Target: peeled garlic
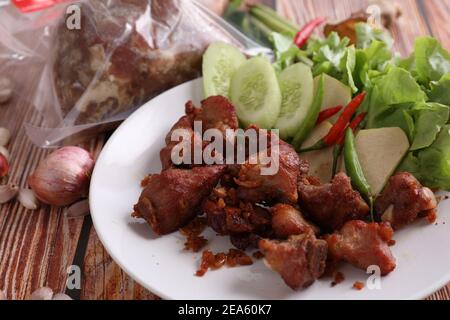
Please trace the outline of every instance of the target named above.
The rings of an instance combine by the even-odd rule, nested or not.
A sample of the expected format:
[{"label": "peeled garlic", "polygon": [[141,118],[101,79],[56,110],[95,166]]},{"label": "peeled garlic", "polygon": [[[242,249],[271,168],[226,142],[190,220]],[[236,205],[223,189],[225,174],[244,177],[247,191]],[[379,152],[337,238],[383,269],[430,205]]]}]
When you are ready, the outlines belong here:
[{"label": "peeled garlic", "polygon": [[18,201],[27,209],[32,210],[36,210],[38,207],[38,201],[32,190],[28,189],[21,189],[19,192],[18,197]]},{"label": "peeled garlic", "polygon": [[83,217],[89,215],[90,211],[89,205],[89,201],[87,199],[78,202],[72,205],[67,209],[66,213],[66,217],[71,218]]},{"label": "peeled garlic", "polygon": [[52,300],[53,296],[53,290],[47,287],[43,287],[38,289],[31,294],[30,300]]},{"label": "peeled garlic", "polygon": [[63,293],[59,293],[54,295],[52,300],[71,300],[73,299],[69,296]]},{"label": "peeled garlic", "polygon": [[10,131],[6,128],[0,127],[0,146],[4,147],[8,144],[11,137],[11,135]]},{"label": "peeled garlic", "polygon": [[0,77],[0,104],[6,103],[11,98],[13,91],[13,87],[12,83],[10,79],[5,77]]},{"label": "peeled garlic", "polygon": [[90,178],[94,165],[94,160],[88,151],[78,147],[68,146],[70,147],[64,147],[52,153],[42,161],[32,175],[28,179],[28,183],[36,195],[38,199],[45,203],[56,206],[65,206],[71,204],[87,195],[88,193]]},{"label": "peeled garlic", "polygon": [[13,185],[0,185],[0,204],[3,204],[8,202],[14,198],[18,193],[19,189],[17,186]]}]

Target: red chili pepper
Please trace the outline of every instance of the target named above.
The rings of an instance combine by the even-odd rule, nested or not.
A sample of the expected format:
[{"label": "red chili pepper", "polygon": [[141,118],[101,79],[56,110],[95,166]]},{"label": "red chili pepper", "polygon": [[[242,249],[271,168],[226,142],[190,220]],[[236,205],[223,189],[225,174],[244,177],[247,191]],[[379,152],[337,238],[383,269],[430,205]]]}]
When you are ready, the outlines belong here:
[{"label": "red chili pepper", "polygon": [[328,147],[334,144],[345,131],[347,125],[359,106],[360,106],[364,99],[366,94],[367,93],[363,92],[356,96],[344,109],[342,113],[327,135],[323,138],[324,142]]},{"label": "red chili pepper", "polygon": [[313,151],[322,149],[326,147],[331,146],[336,143],[341,136],[344,135],[347,125],[350,121],[357,109],[362,103],[367,93],[363,92],[351,100],[344,109],[336,122],[332,127],[326,136],[318,141],[317,143],[310,147],[300,150],[299,153]]},{"label": "red chili pepper", "polygon": [[319,17],[309,22],[300,29],[296,35],[294,39],[294,43],[298,46],[297,47],[301,48],[306,44],[312,33],[316,28],[326,20],[327,19],[323,17]]},{"label": "red chili pepper", "polygon": [[341,106],[337,106],[335,107],[329,108],[324,110],[319,113],[318,118],[316,122],[316,125],[318,125],[326,120],[327,120],[339,112],[343,107]]},{"label": "red chili pepper", "polygon": [[[348,127],[352,129],[354,133],[359,126],[362,121],[363,121],[367,114],[366,112],[362,112],[352,120]],[[342,134],[339,139],[338,139],[336,144],[341,145],[344,143],[345,134],[343,134]],[[344,133],[345,133],[346,130],[344,130]]]}]

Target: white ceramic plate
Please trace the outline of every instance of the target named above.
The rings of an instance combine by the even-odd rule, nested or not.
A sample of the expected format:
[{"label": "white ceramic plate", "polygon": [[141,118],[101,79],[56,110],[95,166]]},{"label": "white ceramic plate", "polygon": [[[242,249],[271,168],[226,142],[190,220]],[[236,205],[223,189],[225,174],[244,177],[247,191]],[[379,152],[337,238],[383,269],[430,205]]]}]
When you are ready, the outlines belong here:
[{"label": "white ceramic plate", "polygon": [[[96,230],[102,242],[114,260],[133,278],[148,289],[163,298],[178,299],[415,299],[425,297],[446,284],[450,279],[450,221],[448,213],[450,209],[450,200],[440,202],[438,224],[429,225],[424,221],[420,221],[394,234],[397,244],[391,248],[397,260],[397,269],[381,280],[381,289],[356,291],[351,285],[356,281],[366,282],[369,276],[363,271],[347,266],[342,269],[345,276],[345,282],[331,288],[329,279],[319,280],[308,289],[294,292],[284,284],[278,274],[271,272],[260,260],[248,267],[226,268],[209,272],[203,277],[193,276],[199,264],[201,254],[194,254],[183,250],[184,237],[177,232],[163,237],[157,237],[146,223],[129,216],[141,192],[140,181],[146,174],[160,172],[159,152],[164,144],[164,137],[172,125],[183,115],[185,101],[192,100],[197,104],[202,98],[202,85],[199,79],[179,86],[159,96],[147,103],[126,120],[111,137],[99,157],[92,178],[90,196],[91,213]],[[209,229],[205,235],[210,241],[209,248],[216,252],[231,248],[228,238],[215,236]]]}]

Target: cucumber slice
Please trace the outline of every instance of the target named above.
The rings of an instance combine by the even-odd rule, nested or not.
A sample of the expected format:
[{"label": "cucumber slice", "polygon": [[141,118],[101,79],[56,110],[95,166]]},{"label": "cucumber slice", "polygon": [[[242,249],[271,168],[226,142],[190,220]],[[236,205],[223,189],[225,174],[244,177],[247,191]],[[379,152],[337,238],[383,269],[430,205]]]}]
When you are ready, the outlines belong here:
[{"label": "cucumber slice", "polygon": [[302,144],[309,134],[314,127],[318,117],[322,103],[324,94],[324,77],[325,76],[321,75],[315,86],[314,90],[315,90],[314,98],[313,102],[311,106],[308,110],[308,112],[301,127],[300,127],[293,140],[293,146],[298,150],[300,149]]},{"label": "cucumber slice", "polygon": [[237,115],[242,125],[247,126],[253,124],[266,129],[271,129],[277,120],[280,112],[281,102],[281,92],[275,71],[269,61],[263,57],[255,57],[245,62],[236,72],[231,79],[230,94],[230,98],[236,109]]},{"label": "cucumber slice", "polygon": [[312,107],[314,86],[312,73],[310,68],[301,63],[297,63],[288,67],[280,74],[279,79],[282,96],[282,101],[280,115],[274,127],[278,128],[282,139],[286,139],[294,136],[299,128],[303,123],[308,113],[309,108]]},{"label": "cucumber slice", "polygon": [[[321,108],[323,110],[328,108],[335,107],[340,105],[344,107],[351,101],[352,97],[352,93],[351,88],[338,80],[326,74],[323,74],[324,78],[324,93]],[[340,113],[338,113],[328,120],[332,123],[335,123]],[[317,76],[314,81],[316,85],[319,80],[321,76]]]},{"label": "cucumber slice", "polygon": [[243,64],[246,60],[245,56],[236,48],[228,44],[218,42],[210,45],[203,56],[203,63],[202,67],[203,71],[203,76],[204,94],[206,98],[212,96],[221,95],[229,98],[229,90],[231,77],[241,64]]}]

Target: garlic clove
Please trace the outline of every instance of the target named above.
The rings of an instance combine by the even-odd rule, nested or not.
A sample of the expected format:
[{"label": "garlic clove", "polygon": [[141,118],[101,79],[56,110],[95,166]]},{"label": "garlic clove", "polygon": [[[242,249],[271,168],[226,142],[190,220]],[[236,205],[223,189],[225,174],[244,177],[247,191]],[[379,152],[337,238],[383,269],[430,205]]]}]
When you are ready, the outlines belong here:
[{"label": "garlic clove", "polygon": [[5,293],[3,292],[5,291],[0,290],[0,301],[8,300],[7,299],[7,297]]},{"label": "garlic clove", "polygon": [[52,300],[74,300],[71,297],[63,293],[59,293],[54,295]]},{"label": "garlic clove", "polygon": [[17,186],[13,185],[0,185],[0,204],[3,204],[8,202],[14,198],[18,193],[19,189]]},{"label": "garlic clove", "polygon": [[0,77],[0,104],[2,104],[8,102],[12,96],[13,91],[13,87],[12,82],[9,78],[5,77]]},{"label": "garlic clove", "polygon": [[0,146],[4,147],[9,143],[11,136],[11,135],[10,131],[6,128],[0,127]]},{"label": "garlic clove", "polygon": [[18,200],[21,204],[23,206],[27,209],[31,210],[35,210],[37,209],[39,204],[37,199],[32,190],[30,189],[21,189],[19,192],[18,196]]},{"label": "garlic clove", "polygon": [[53,290],[47,287],[43,287],[38,289],[31,294],[30,300],[52,300],[53,296]]},{"label": "garlic clove", "polygon": [[67,218],[75,218],[84,217],[90,214],[89,202],[86,198],[86,200],[79,201],[72,205],[67,209],[65,214]]},{"label": "garlic clove", "polygon": [[0,154],[2,154],[9,162],[10,158],[10,154],[8,150],[3,146],[0,145]]}]

